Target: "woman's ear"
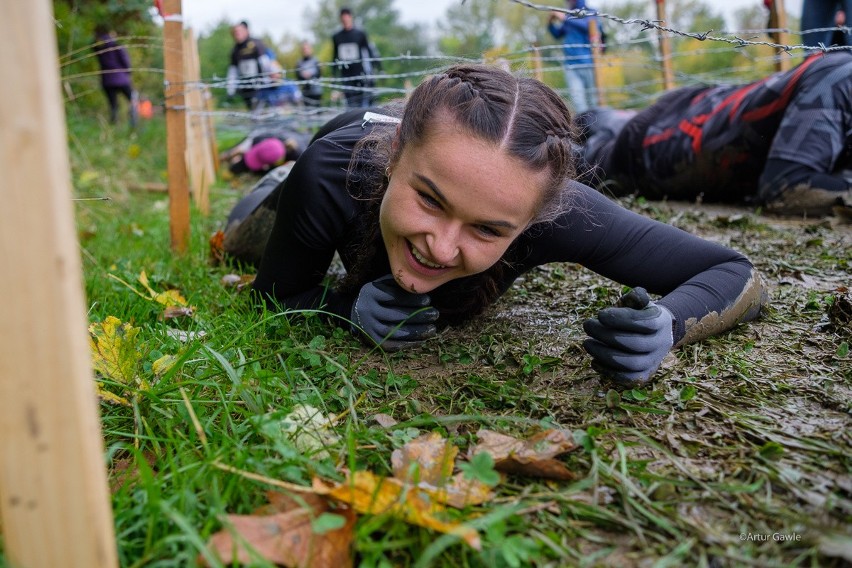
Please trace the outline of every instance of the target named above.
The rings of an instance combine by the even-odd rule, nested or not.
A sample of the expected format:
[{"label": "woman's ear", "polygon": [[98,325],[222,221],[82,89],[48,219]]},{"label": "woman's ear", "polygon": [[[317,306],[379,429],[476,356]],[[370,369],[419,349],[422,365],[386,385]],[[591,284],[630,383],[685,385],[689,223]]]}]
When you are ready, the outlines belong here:
[{"label": "woman's ear", "polygon": [[392,155],[397,155],[399,149],[400,141],[401,124],[398,123],[396,127],[394,136],[393,138],[391,147]]}]

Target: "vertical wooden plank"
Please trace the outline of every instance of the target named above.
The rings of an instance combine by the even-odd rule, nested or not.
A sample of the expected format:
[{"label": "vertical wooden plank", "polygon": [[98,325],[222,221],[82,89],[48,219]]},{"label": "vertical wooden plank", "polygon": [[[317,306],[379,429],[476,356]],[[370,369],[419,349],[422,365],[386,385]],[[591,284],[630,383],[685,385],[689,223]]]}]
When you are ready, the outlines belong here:
[{"label": "vertical wooden plank", "polygon": [[[770,28],[778,29],[778,31],[770,33],[770,38],[774,43],[782,45],[788,45],[788,35],[785,30],[787,26],[786,13],[783,0],[773,0],[769,8],[770,12],[769,23]],[[783,71],[789,69],[791,64],[791,58],[780,49],[776,51],[776,58],[775,65],[776,71]]]},{"label": "vertical wooden plank", "polygon": [[215,126],[213,118],[214,103],[212,95],[209,88],[205,85],[204,90],[204,96],[207,114],[207,127],[209,139],[210,149],[213,166],[214,179],[219,174],[220,164],[218,157],[219,155],[219,151],[215,133]]},{"label": "vertical wooden plank", "polygon": [[[671,50],[669,38],[667,34],[661,30],[658,30],[658,37],[660,48],[661,59],[664,87],[665,90],[670,90],[674,88],[674,79],[671,58]],[[665,23],[666,21],[666,13],[665,0],[656,0],[656,7],[657,19]]]},{"label": "vertical wooden plank", "polygon": [[533,44],[531,53],[532,57],[532,62],[534,74],[534,78],[540,81],[543,81],[543,71],[542,66],[541,53],[538,44]]},{"label": "vertical wooden plank", "polygon": [[592,54],[594,79],[596,91],[596,104],[604,107],[605,103],[603,92],[603,86],[602,75],[600,70],[602,59],[601,48],[601,36],[597,21],[593,18],[589,18],[589,34]]},{"label": "vertical wooden plank", "polygon": [[106,568],[118,565],[97,404],[88,345],[81,267],[73,215],[65,120],[60,87],[52,5],[48,0],[32,0],[25,2],[3,2],[3,16],[0,20],[0,73],[15,80],[0,92],[0,166],[3,176],[0,212],[0,298],[4,299],[0,315],[0,512],[6,561],[11,567],[43,567]]},{"label": "vertical wooden plank", "polygon": [[188,247],[190,231],[189,220],[189,191],[186,158],[186,122],[184,84],[182,5],[181,0],[164,0],[164,33],[165,107],[167,135],[167,169],[168,179],[171,245],[173,250],[180,253],[185,252]]},{"label": "vertical wooden plank", "polygon": [[187,122],[187,138],[190,179],[193,197],[200,213],[207,216],[210,210],[209,199],[209,187],[214,177],[212,160],[209,155],[210,145],[207,139],[206,129],[207,123],[204,115],[206,108],[200,81],[200,62],[197,49],[197,43],[192,29],[186,29],[184,37],[184,73],[186,84],[186,98],[188,111]]}]

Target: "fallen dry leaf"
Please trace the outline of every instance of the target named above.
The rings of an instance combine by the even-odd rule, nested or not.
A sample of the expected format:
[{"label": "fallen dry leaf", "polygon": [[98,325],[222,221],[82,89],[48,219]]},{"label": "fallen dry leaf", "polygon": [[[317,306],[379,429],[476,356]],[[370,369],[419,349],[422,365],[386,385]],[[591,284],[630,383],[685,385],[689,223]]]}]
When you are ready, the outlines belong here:
[{"label": "fallen dry leaf", "polygon": [[162,316],[163,319],[171,319],[185,317],[192,317],[194,312],[194,308],[187,306],[167,306],[164,310]]},{"label": "fallen dry leaf", "polygon": [[393,451],[391,461],[394,477],[401,480],[416,484],[421,482],[434,486],[441,486],[445,484],[452,474],[458,449],[437,433],[432,432],[422,435],[407,443],[401,448]]},{"label": "fallen dry leaf", "polygon": [[[117,318],[109,315],[103,322],[90,324],[89,329],[89,343],[92,356],[94,370],[103,377],[128,386],[137,386],[145,391],[150,386],[137,375],[137,368],[142,355],[140,351],[140,341],[138,337],[140,329],[132,326],[128,323],[123,323]],[[104,401],[125,405],[131,404],[125,398],[106,389],[102,381],[97,381],[97,388],[98,394]]]},{"label": "fallen dry leaf", "polygon": [[409,442],[392,453],[391,462],[395,478],[405,483],[410,483],[425,491],[438,502],[460,508],[485,502],[493,497],[490,487],[477,480],[465,479],[463,474],[452,475],[458,450],[450,441],[435,433],[427,433]]},{"label": "fallen dry leaf", "polygon": [[151,288],[145,271],[143,270],[139,275],[138,280],[146,290],[152,300],[167,307],[187,307],[187,302],[178,290],[173,289],[167,290],[164,292],[157,292]]},{"label": "fallen dry leaf", "polygon": [[[108,471],[109,483],[111,492],[115,493],[125,486],[132,486],[137,481],[139,474],[136,458],[132,457],[114,459]],[[157,456],[150,452],[144,452],[141,456],[150,467],[154,469],[157,462]]]},{"label": "fallen dry leaf", "polygon": [[[355,514],[350,507],[332,508],[328,499],[311,499],[309,508],[299,507],[283,512],[266,515],[228,515],[227,519],[231,526],[213,535],[207,545],[225,562],[237,561],[250,565],[258,556],[272,563],[294,568],[344,568],[353,566],[351,547],[354,535]],[[317,533],[312,522],[324,514],[336,515],[343,518],[343,526]]]},{"label": "fallen dry leaf", "polygon": [[496,470],[508,473],[559,480],[571,480],[576,477],[562,462],[553,458],[573,450],[577,447],[570,432],[562,430],[550,429],[538,433],[528,439],[524,440],[485,429],[481,429],[476,433],[481,442],[469,450],[470,457],[484,451],[491,454],[494,460]]},{"label": "fallen dry leaf", "polygon": [[249,285],[252,284],[256,277],[254,274],[243,275],[227,274],[220,279],[222,285],[226,287],[235,287],[240,290]]},{"label": "fallen dry leaf", "polygon": [[224,249],[224,231],[218,230],[209,238],[210,256],[210,261],[212,265],[217,265],[223,262],[225,254]]},{"label": "fallen dry leaf", "polygon": [[478,550],[482,547],[478,532],[473,528],[448,519],[447,510],[435,500],[432,494],[416,486],[412,486],[394,478],[381,478],[367,471],[357,471],[352,474],[342,483],[331,482],[315,478],[313,482],[314,490],[319,494],[324,494],[350,505],[360,514],[388,514],[419,526],[447,534],[457,535],[473,548]]},{"label": "fallen dry leaf", "polygon": [[398,423],[393,417],[387,414],[381,413],[376,414],[371,417],[378,425],[384,428],[390,428],[394,426]]}]

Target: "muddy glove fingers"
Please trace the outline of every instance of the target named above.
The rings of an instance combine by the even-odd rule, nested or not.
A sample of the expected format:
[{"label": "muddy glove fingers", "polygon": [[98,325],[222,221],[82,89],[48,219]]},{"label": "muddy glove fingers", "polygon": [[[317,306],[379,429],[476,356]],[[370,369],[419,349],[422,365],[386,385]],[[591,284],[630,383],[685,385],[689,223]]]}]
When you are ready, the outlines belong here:
[{"label": "muddy glove fingers", "polygon": [[[617,327],[609,325],[600,313],[598,317],[584,321],[583,328],[587,335],[603,344],[627,353],[648,353],[656,350],[659,344],[659,337],[657,337],[657,327],[649,330],[647,326],[635,326],[631,328]],[[654,310],[661,311],[659,307],[653,306]],[[652,310],[651,306],[645,310]]]},{"label": "muddy glove fingers", "polygon": [[375,341],[387,350],[396,350],[436,335],[436,327],[433,322],[438,319],[438,311],[430,306],[430,299],[428,295],[410,293],[398,286],[391,275],[382,278],[364,285],[361,289],[352,309],[351,318],[354,326],[361,329]]},{"label": "muddy glove fingers", "polygon": [[587,320],[582,327],[590,337],[582,344],[593,359],[593,367],[604,376],[625,384],[647,381],[659,367],[663,359],[673,345],[672,314],[665,308],[649,302],[648,296],[644,289],[636,288],[621,298],[618,305],[626,307],[606,308],[599,313],[598,317]]}]

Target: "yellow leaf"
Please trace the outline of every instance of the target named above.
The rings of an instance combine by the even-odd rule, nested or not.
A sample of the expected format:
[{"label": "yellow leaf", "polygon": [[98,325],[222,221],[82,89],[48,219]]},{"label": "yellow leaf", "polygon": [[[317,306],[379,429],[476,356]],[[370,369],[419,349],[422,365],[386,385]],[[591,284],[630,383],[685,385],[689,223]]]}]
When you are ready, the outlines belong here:
[{"label": "yellow leaf", "polygon": [[138,335],[140,328],[133,327],[128,323],[122,324],[120,320],[113,316],[108,316],[103,322],[90,324],[89,329],[90,334],[89,341],[93,358],[94,369],[102,376],[127,385],[131,385],[136,377],[138,363],[141,358]]},{"label": "yellow leaf", "polygon": [[188,303],[178,290],[172,289],[161,293],[157,293],[151,296],[157,302],[168,307],[185,307]]},{"label": "yellow leaf", "polygon": [[155,361],[154,361],[152,365],[152,372],[159,377],[169,371],[174,365],[177,360],[175,356],[171,355],[164,355]]},{"label": "yellow leaf", "polygon": [[97,394],[103,401],[108,402],[115,404],[119,404],[125,406],[131,406],[130,402],[125,398],[117,395],[105,389],[101,382],[96,383]]},{"label": "yellow leaf", "polygon": [[156,292],[150,285],[146,272],[142,270],[138,278],[138,280],[147,291],[151,299],[165,306],[186,306],[187,302],[183,297],[178,290],[168,290],[164,292]]},{"label": "yellow leaf", "polygon": [[325,494],[339,501],[349,504],[359,513],[379,515],[388,514],[419,526],[440,532],[459,536],[473,548],[479,550],[482,545],[478,532],[473,528],[446,518],[447,510],[428,492],[394,478],[380,478],[367,471],[359,471],[352,473],[344,483],[329,482],[315,477],[313,484],[314,490],[319,494]]}]

